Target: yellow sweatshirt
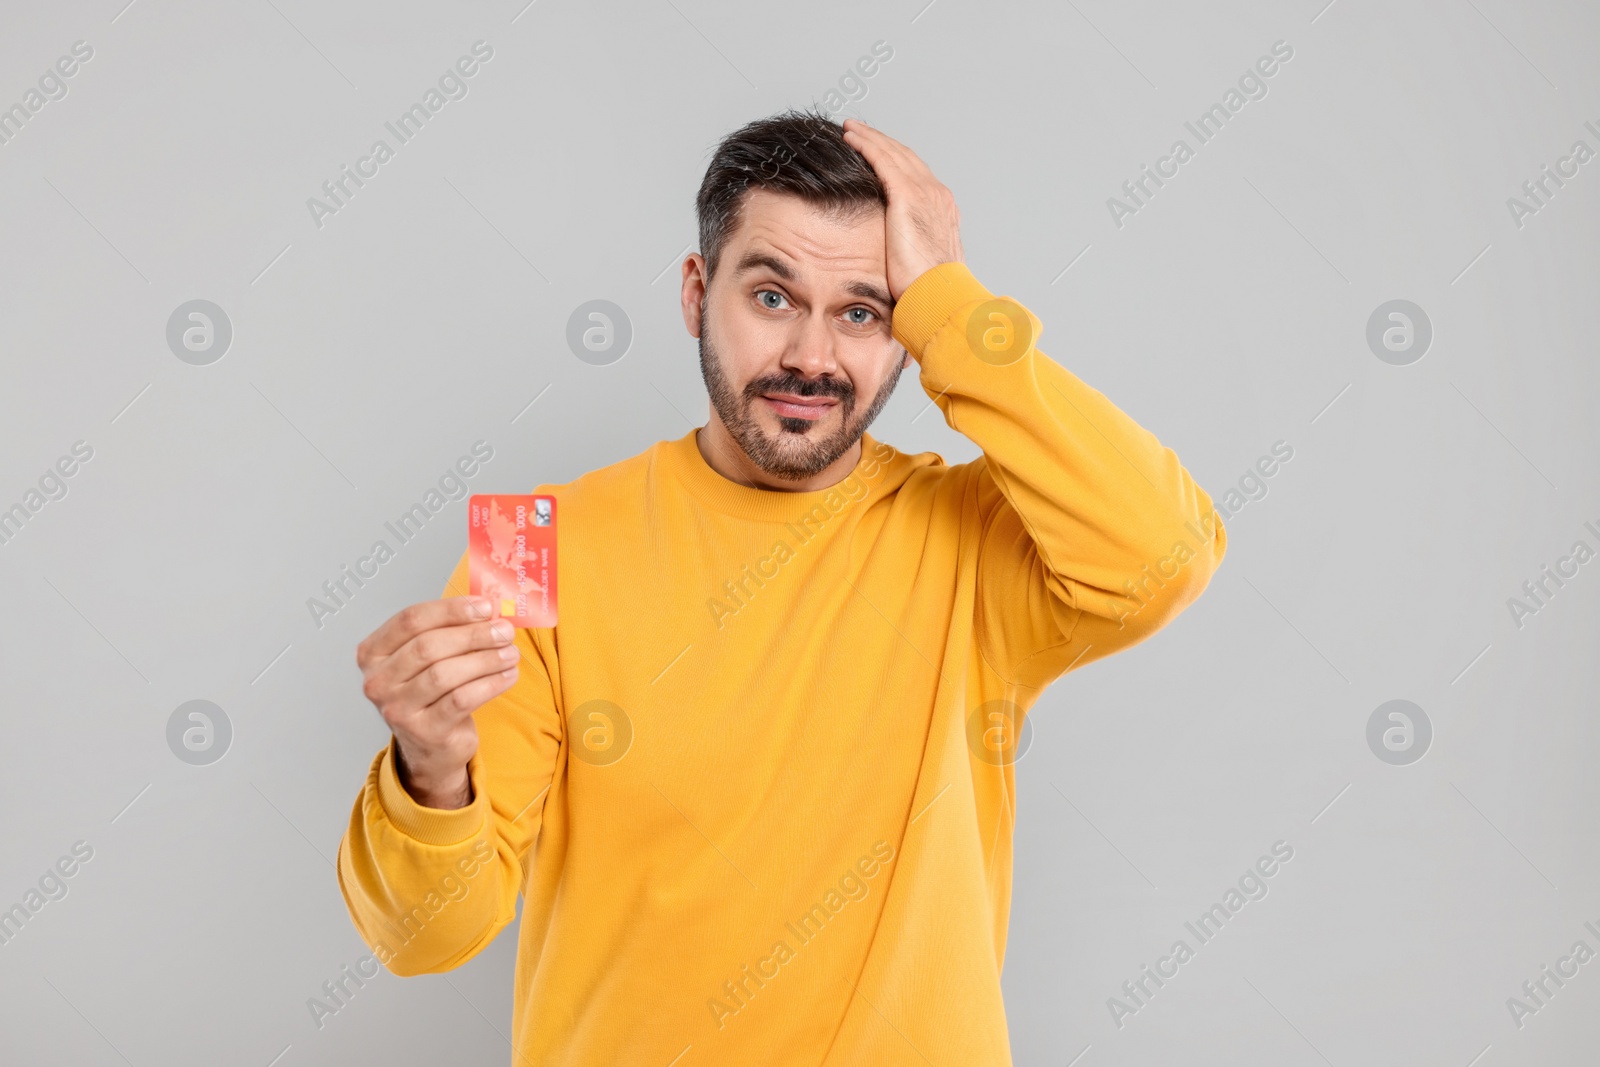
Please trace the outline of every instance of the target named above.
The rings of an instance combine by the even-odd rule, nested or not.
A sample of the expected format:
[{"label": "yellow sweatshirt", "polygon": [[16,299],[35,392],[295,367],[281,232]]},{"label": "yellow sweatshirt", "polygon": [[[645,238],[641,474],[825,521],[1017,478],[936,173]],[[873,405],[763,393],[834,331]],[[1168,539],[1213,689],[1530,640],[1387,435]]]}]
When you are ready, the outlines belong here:
[{"label": "yellow sweatshirt", "polygon": [[[516,633],[523,666],[515,687],[475,712],[481,748],[468,766],[475,800],[459,811],[419,807],[397,782],[392,743],[374,757],[338,853],[339,882],[357,931],[395,975],[446,972],[476,955],[512,920],[522,894],[511,1038],[514,1065],[986,1067],[1011,1063],[1001,984],[1011,891],[1015,766],[1024,714],[1052,679],[1146,638],[1197,597],[1224,555],[1226,536],[1210,500],[1169,449],[1096,390],[1030,345],[1012,362],[980,357],[968,338],[1006,325],[967,266],[950,262],[924,273],[893,310],[893,334],[920,365],[920,382],[952,427],[982,447],[978,460],[950,467],[936,453],[904,454],[867,433],[855,472],[829,489],[785,494],[737,485],[706,465],[690,433],[568,483],[531,490],[558,496],[560,625]],[[1040,320],[1014,303],[1017,329],[1039,336]],[[465,555],[444,595],[466,593]]]}]

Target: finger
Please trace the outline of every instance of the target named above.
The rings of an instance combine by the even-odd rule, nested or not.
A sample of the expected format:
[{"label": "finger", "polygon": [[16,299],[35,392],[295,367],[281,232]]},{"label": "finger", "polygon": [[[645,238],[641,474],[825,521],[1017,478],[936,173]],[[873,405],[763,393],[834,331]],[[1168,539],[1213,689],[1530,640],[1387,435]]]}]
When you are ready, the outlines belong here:
[{"label": "finger", "polygon": [[424,709],[424,713],[438,721],[450,722],[469,715],[490,700],[514,686],[519,678],[516,666],[502,671],[466,682],[441,695],[436,701]]},{"label": "finger", "polygon": [[846,142],[862,154],[887,186],[893,175],[909,175],[903,157],[893,148],[892,139],[863,123],[845,129]]},{"label": "finger", "polygon": [[915,153],[907,146],[884,132],[863,123],[858,132],[865,138],[879,146],[882,151],[897,162],[908,167],[912,162],[917,160]]},{"label": "finger", "polygon": [[[864,123],[845,131],[856,133],[888,162],[907,175],[919,179],[933,179],[932,172],[916,153],[905,144]],[[869,155],[869,162],[873,161]]]},{"label": "finger", "polygon": [[357,646],[357,662],[364,668],[370,661],[390,655],[421,632],[441,626],[479,621],[488,617],[494,608],[485,597],[447,597],[442,599],[410,605],[394,615]]},{"label": "finger", "polygon": [[[436,662],[477,650],[509,647],[516,631],[510,623],[502,618],[491,621],[447,626],[424,631],[414,637],[393,654],[381,668],[393,684],[405,684]],[[515,662],[514,656],[507,662]]]},{"label": "finger", "polygon": [[[515,672],[518,652],[515,645],[506,645],[501,648],[476,651],[435,662],[401,688],[402,703],[408,707],[426,708],[454,690],[477,680],[496,677],[506,671]],[[503,658],[502,653],[508,651],[512,654],[510,659]]]},{"label": "finger", "polygon": [[909,205],[941,194],[944,187],[925,165],[917,157],[898,155],[883,145],[867,145],[863,142],[852,146],[860,150],[882,182],[891,205]]}]

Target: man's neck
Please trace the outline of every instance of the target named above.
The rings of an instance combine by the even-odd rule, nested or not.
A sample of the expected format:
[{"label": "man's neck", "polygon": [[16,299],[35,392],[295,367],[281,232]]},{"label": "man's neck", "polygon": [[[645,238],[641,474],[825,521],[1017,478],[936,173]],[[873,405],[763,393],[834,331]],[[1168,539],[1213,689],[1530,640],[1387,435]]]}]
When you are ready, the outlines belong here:
[{"label": "man's neck", "polygon": [[855,468],[860,459],[862,444],[859,439],[842,455],[825,469],[799,481],[787,480],[770,474],[754,464],[718,419],[714,418],[696,432],[695,441],[699,452],[711,468],[725,478],[743,486],[779,492],[805,492],[829,488],[846,478]]}]

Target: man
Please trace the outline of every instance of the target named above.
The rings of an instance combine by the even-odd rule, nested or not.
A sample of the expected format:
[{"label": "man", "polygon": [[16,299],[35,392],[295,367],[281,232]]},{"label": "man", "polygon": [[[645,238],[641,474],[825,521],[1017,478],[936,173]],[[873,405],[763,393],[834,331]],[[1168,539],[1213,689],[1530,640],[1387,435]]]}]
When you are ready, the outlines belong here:
[{"label": "man", "polygon": [[[1224,554],[1225,536],[1207,495],[1151,433],[1034,346],[1039,319],[983,287],[963,263],[954,198],[910,149],[859,121],[792,112],[745,126],[720,143],[697,197],[701,249],[683,262],[682,312],[699,351],[713,412],[706,426],[563,485],[537,487],[559,498],[561,619],[554,629],[516,630],[471,609],[464,556],[441,600],[407,607],[359,645],[365,690],[394,732],[371,766],[339,852],[339,880],[358,932],[394,974],[446,972],[480,952],[522,907],[511,1039],[517,1064],[1009,1065],[1000,980],[1010,904],[1015,763],[1024,713],[1054,678],[1144,639],[1198,597]],[[931,452],[908,456],[865,432],[913,358],[926,394],[984,455],[953,467]]]}]

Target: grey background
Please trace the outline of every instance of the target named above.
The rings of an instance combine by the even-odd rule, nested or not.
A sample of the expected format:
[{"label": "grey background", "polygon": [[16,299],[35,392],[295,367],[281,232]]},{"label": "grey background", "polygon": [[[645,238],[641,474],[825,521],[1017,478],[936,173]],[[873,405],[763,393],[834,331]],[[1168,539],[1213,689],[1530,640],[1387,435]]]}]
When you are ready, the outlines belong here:
[{"label": "grey background", "polygon": [[[78,839],[95,855],[0,953],[0,1060],[18,1064],[507,1063],[514,931],[449,976],[377,977],[319,1030],[305,1002],[363,954],[329,865],[384,724],[361,695],[353,645],[402,605],[436,596],[463,546],[464,501],[454,501],[321,630],[304,605],[481,438],[496,450],[470,490],[520,492],[623,459],[706,420],[706,398],[677,304],[677,265],[694,240],[692,199],[715,139],[750,118],[819,100],[878,39],[895,52],[848,107],[916,150],[958,198],[968,263],[990,289],[1017,297],[1046,324],[1039,345],[1152,429],[1218,499],[1279,439],[1295,453],[1229,526],[1228,558],[1200,602],[1148,643],[1063,678],[1036,705],[1033,746],[1020,764],[1014,905],[1004,983],[1018,1064],[1575,1064],[1593,1062],[1600,1037],[1600,962],[1591,962],[1519,1030],[1505,1001],[1600,922],[1594,681],[1600,563],[1590,563],[1519,630],[1505,602],[1600,520],[1595,409],[1600,161],[1591,162],[1519,229],[1505,201],[1600,123],[1600,14],[1592,2],[999,4],[959,0],[791,5],[673,0],[429,4],[111,0],[3,6],[0,103],[9,107],[80,38],[95,55],[0,153],[0,507],[10,507],[80,438],[95,454],[0,553],[0,672],[7,740],[0,758],[0,906],[9,907]],[[1280,38],[1296,51],[1256,99],[1119,230],[1105,203]],[[335,216],[314,227],[305,203],[480,38],[495,58]],[[1269,886],[1119,1030],[1106,1004],[1280,838],[1296,850]],[[930,407],[911,370],[872,431],[903,450],[976,455]],[[208,367],[181,362],[165,345],[167,316],[193,298],[220,304],[234,327],[230,351]],[[1392,298],[1425,308],[1435,339],[1419,363],[1391,367],[1366,348],[1367,316]],[[594,298],[623,306],[635,332],[625,359],[592,367],[565,346],[568,314]],[[1379,761],[1364,740],[1372,709],[1403,697],[1431,717],[1432,750],[1408,767]],[[224,759],[195,767],[167,748],[168,716],[196,698],[224,708],[234,732]]]}]

